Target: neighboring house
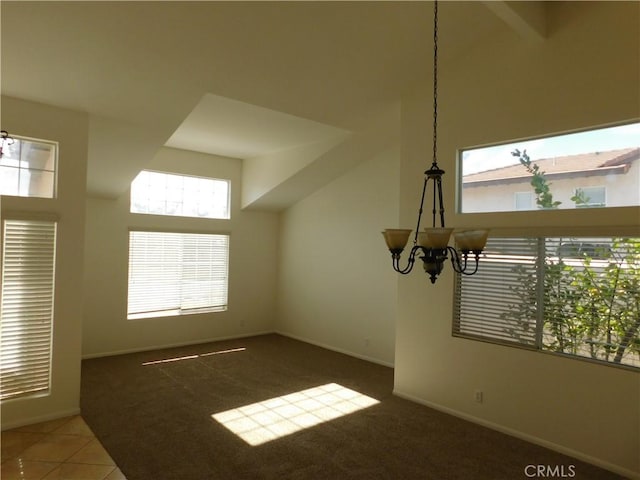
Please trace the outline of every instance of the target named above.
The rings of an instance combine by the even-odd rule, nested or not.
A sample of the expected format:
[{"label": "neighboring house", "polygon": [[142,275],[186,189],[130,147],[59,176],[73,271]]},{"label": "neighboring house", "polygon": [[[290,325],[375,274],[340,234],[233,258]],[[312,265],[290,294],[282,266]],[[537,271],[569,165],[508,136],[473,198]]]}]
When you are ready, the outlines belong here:
[{"label": "neighboring house", "polygon": [[[537,164],[550,184],[553,200],[562,202],[558,208],[595,207],[603,206],[612,207],[619,206],[640,205],[640,148],[621,149],[542,159],[531,158],[533,164]],[[463,176],[462,211],[466,213],[526,210],[533,210],[537,208],[534,190],[531,184],[531,176],[521,163]],[[587,203],[578,205],[571,199],[579,189],[583,193]]]}]

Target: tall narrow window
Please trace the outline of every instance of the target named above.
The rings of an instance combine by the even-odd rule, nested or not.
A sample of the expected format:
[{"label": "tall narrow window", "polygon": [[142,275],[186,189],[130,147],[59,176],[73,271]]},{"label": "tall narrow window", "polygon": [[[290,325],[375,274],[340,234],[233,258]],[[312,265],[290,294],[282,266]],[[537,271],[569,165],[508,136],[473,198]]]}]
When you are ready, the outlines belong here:
[{"label": "tall narrow window", "polygon": [[34,394],[48,393],[50,386],[53,313],[56,223],[49,221],[15,220],[5,220],[3,238],[2,293],[0,324],[1,328],[0,381],[0,398],[4,400]]},{"label": "tall narrow window", "polygon": [[227,310],[229,235],[136,231],[130,231],[129,270],[128,318],[132,319],[159,316],[178,315]]}]

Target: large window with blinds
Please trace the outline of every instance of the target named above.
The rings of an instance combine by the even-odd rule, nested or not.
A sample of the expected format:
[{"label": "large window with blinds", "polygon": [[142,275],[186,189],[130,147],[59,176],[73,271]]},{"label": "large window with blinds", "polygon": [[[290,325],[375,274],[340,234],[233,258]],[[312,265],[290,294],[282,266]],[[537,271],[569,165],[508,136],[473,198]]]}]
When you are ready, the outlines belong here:
[{"label": "large window with blinds", "polygon": [[221,234],[207,234],[143,231],[131,231],[129,237],[128,319],[134,319],[222,311],[227,310],[228,282],[229,235]]},{"label": "large window with blinds", "polygon": [[56,222],[50,221],[20,220],[8,220],[3,221],[2,247],[2,276],[0,326],[0,399],[5,400],[32,395],[40,395],[48,393],[50,388],[53,315],[56,238]]},{"label": "large window with blinds", "polygon": [[554,237],[531,238],[489,238],[480,270],[472,277],[456,276],[453,334],[457,336],[558,353],[626,367],[640,368],[640,238]]}]

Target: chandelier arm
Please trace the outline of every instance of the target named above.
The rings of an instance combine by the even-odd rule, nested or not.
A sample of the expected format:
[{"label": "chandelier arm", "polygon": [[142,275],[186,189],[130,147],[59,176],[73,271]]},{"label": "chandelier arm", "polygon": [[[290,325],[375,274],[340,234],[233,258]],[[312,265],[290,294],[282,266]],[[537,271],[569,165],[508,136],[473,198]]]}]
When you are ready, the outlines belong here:
[{"label": "chandelier arm", "polygon": [[464,254],[461,262],[461,257],[458,251],[454,248],[450,246],[447,246],[446,249],[450,254],[450,258],[452,266],[455,272],[459,273],[463,273],[466,268],[466,257]]},{"label": "chandelier arm", "polygon": [[[471,276],[478,272],[479,265],[479,261],[480,253],[473,252],[462,253],[462,257],[457,250],[452,247],[448,246],[447,249],[451,255],[451,263],[454,271],[460,274]],[[468,259],[469,254],[472,254],[474,257],[474,267],[472,271],[468,271],[469,264]]]},{"label": "chandelier arm", "polygon": [[421,219],[423,213],[424,201],[428,183],[428,176],[425,175],[421,197],[420,207],[419,207],[417,223],[414,238],[413,244],[414,246],[411,252],[415,258],[415,254],[413,250],[414,250],[417,244],[419,229],[420,229]]},{"label": "chandelier arm", "polygon": [[[439,205],[440,225],[443,229],[445,226],[444,211],[445,213],[443,201],[442,184],[441,177],[436,178],[437,186]],[[434,225],[433,225],[435,228],[435,217],[434,220]],[[434,207],[435,205],[435,200],[434,202]]]},{"label": "chandelier arm", "polygon": [[411,272],[415,263],[415,257],[417,252],[423,248],[419,246],[414,246],[411,250],[409,256],[407,260],[407,265],[403,268],[400,267],[400,254],[392,255],[392,259],[393,269],[398,273],[403,274],[407,274]]},{"label": "chandelier arm", "polygon": [[467,268],[466,259],[465,262],[465,268],[461,273],[460,271],[461,274],[470,276],[475,274],[478,270],[479,266],[479,254],[474,254],[475,259],[474,257],[475,262],[474,269],[471,271],[467,271],[466,266]]}]

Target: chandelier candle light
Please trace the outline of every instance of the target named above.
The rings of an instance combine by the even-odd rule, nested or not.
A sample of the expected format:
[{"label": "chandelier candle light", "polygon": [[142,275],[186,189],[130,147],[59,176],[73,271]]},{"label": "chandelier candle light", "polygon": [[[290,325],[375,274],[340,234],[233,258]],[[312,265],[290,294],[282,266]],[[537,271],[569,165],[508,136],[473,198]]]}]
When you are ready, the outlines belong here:
[{"label": "chandelier candle light", "polygon": [[[387,229],[382,232],[392,257],[392,264],[395,271],[402,274],[408,274],[413,268],[416,255],[423,254],[421,258],[425,272],[429,275],[431,283],[435,282],[449,256],[454,270],[460,274],[473,275],[478,269],[480,255],[485,246],[489,230],[467,230],[453,233],[458,250],[448,245],[453,229],[445,227],[442,185],[442,177],[445,172],[437,165],[437,80],[438,40],[438,1],[434,0],[434,22],[433,33],[434,45],[433,68],[433,159],[431,167],[426,171],[423,186],[415,234],[407,265],[401,269],[400,262],[401,255],[413,230],[407,229]],[[424,203],[430,181],[433,187],[432,192],[432,223],[431,228],[425,228],[421,233],[420,226]],[[436,227],[436,216],[439,216],[440,227]]]}]

